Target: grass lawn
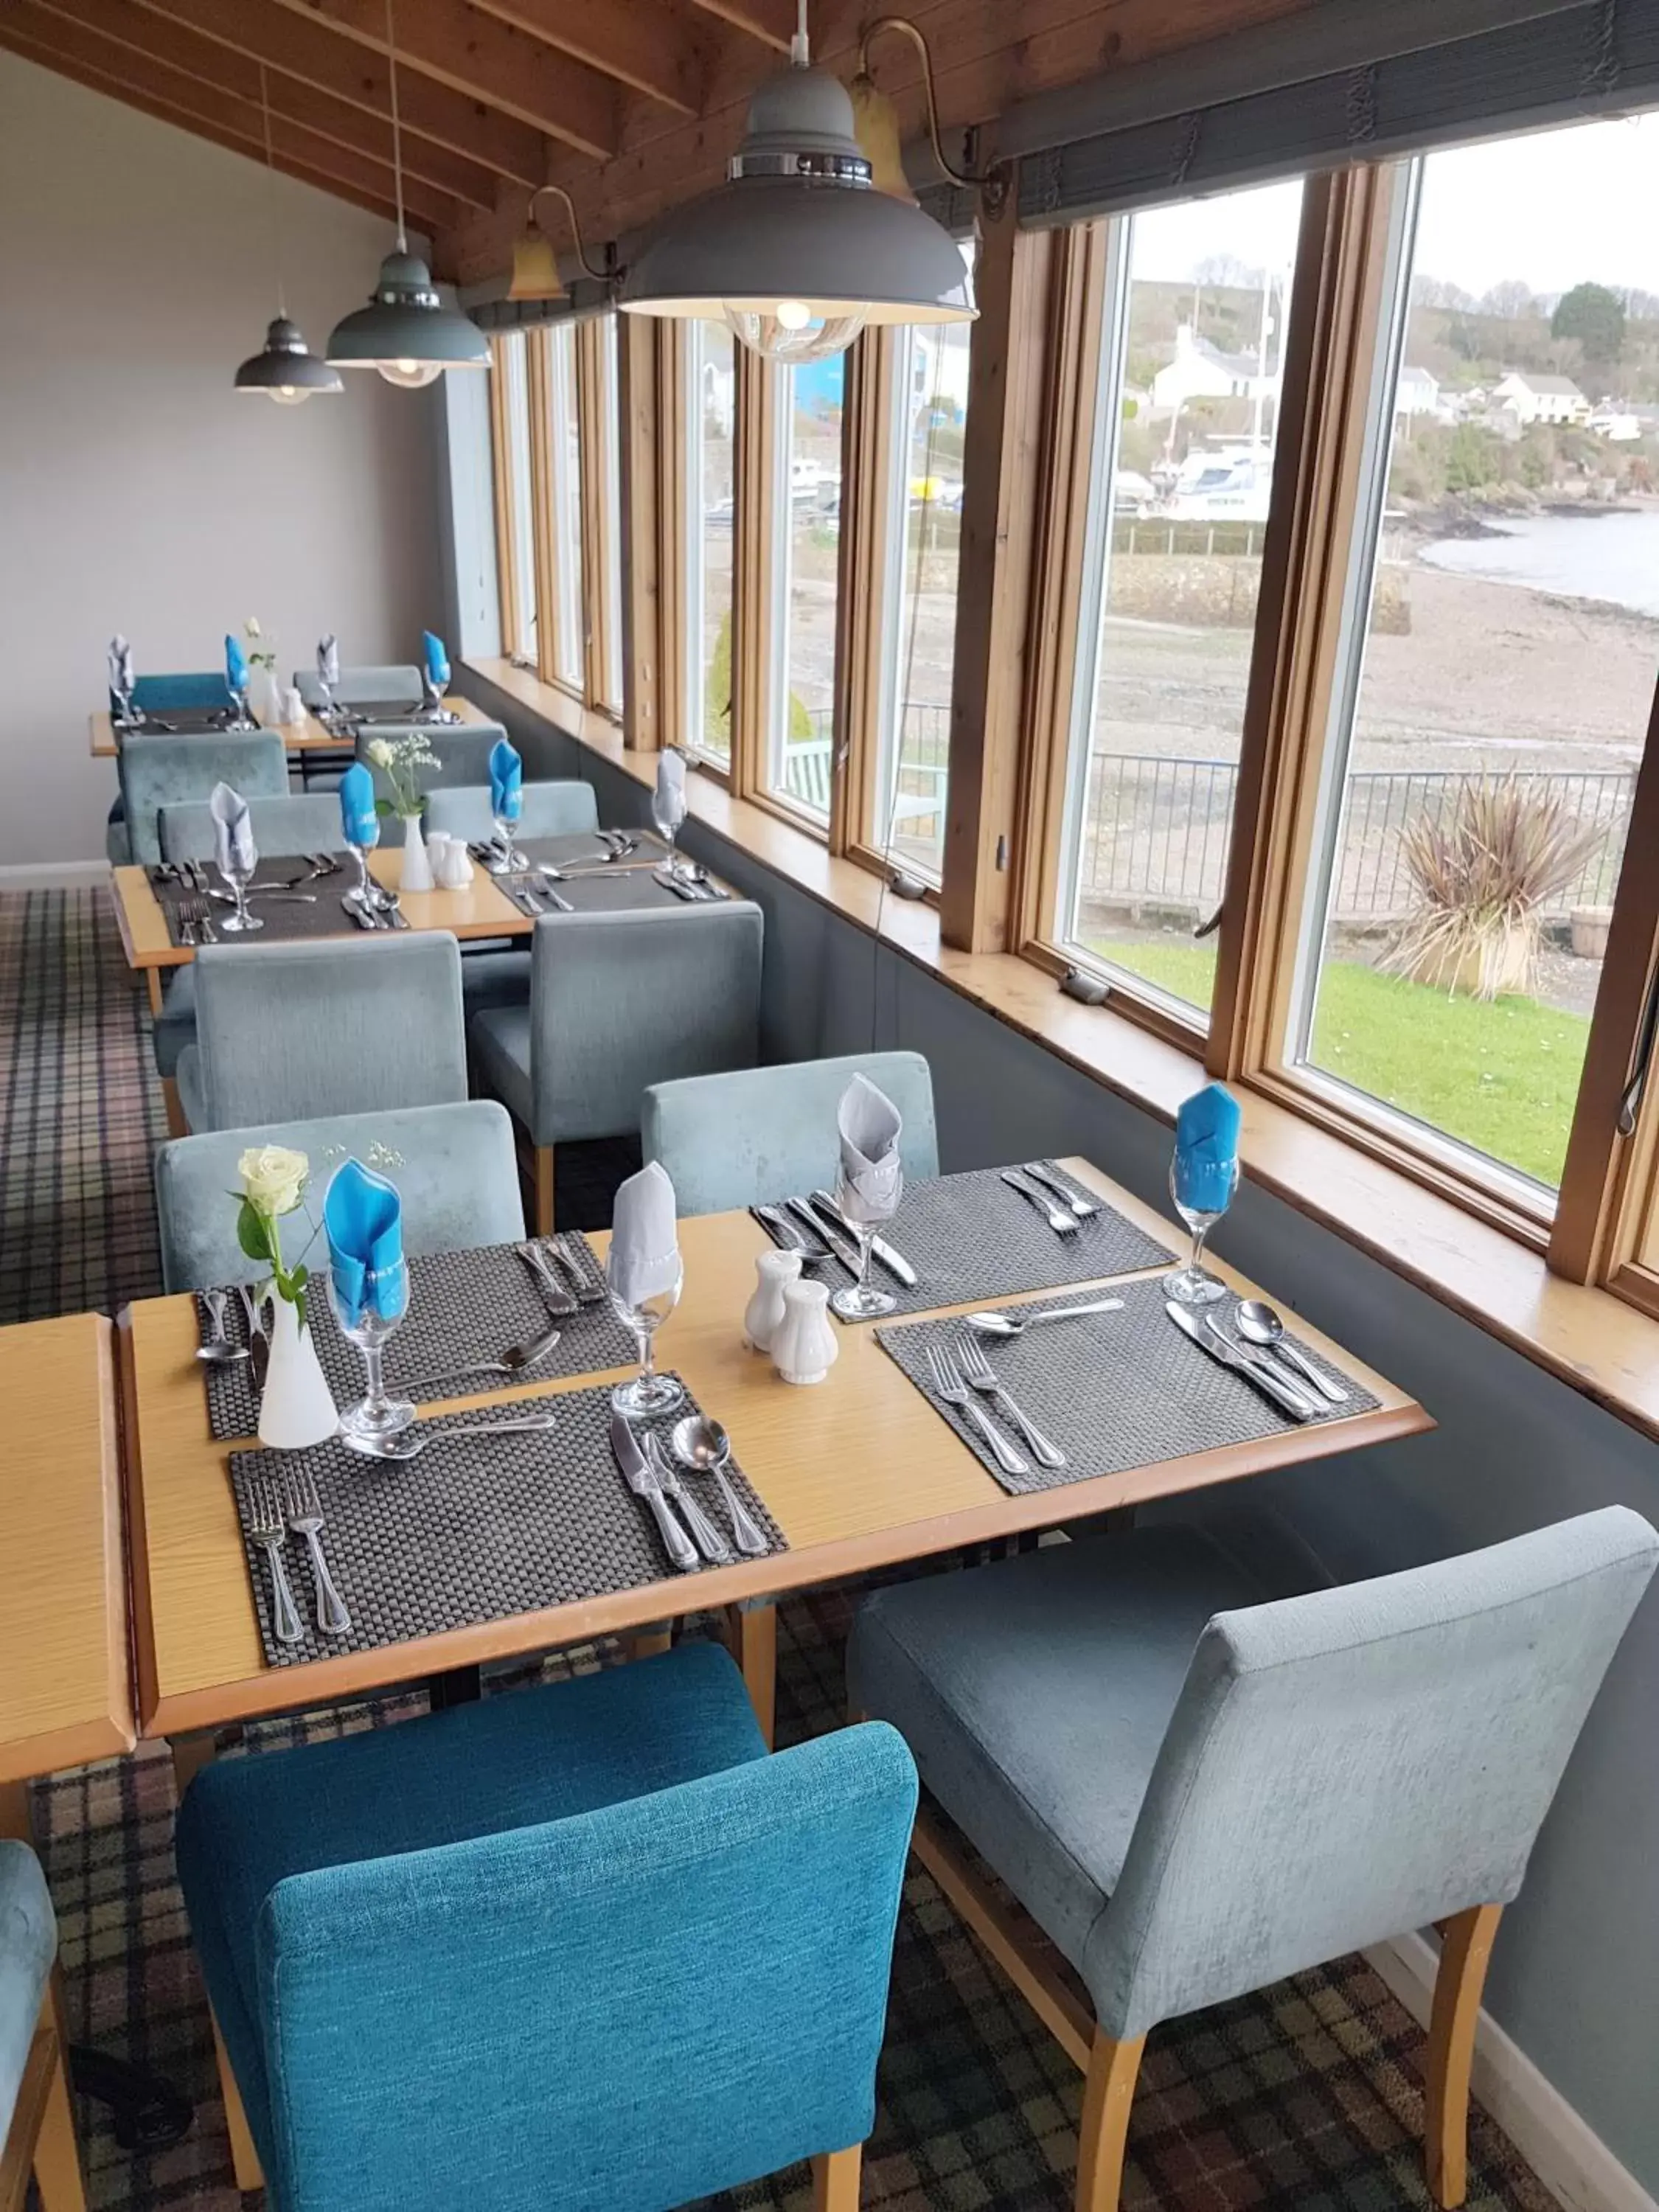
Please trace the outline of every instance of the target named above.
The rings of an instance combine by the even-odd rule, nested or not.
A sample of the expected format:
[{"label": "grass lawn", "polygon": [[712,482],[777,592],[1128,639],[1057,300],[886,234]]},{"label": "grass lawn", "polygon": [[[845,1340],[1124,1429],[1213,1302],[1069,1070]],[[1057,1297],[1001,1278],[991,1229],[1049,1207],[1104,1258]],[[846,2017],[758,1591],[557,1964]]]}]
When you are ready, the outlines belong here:
[{"label": "grass lawn", "polygon": [[[1358,963],[1334,962],[1323,970],[1310,1059],[1321,1069],[1555,1188],[1559,1182],[1589,1034],[1589,1019],[1516,996],[1486,1003],[1455,998]],[[1208,1006],[1213,991],[1214,951],[1174,942],[1099,940],[1093,946],[1109,959],[1194,1005]]]}]

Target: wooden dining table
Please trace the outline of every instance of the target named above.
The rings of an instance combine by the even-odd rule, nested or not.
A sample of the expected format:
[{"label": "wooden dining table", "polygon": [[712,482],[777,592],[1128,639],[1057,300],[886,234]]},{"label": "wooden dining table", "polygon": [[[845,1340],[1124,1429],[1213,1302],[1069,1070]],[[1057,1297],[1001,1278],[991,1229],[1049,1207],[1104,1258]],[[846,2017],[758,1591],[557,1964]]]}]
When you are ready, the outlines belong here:
[{"label": "wooden dining table", "polygon": [[[355,738],[331,731],[313,714],[307,710],[300,723],[277,726],[276,732],[284,738],[289,754],[299,756],[320,752],[348,754],[354,750]],[[119,743],[110,709],[94,710],[88,716],[89,750],[94,758],[113,758],[118,757]],[[495,719],[466,698],[447,696],[444,704],[458,714],[462,724],[477,726],[491,722]],[[165,720],[165,710],[156,710]]]}]

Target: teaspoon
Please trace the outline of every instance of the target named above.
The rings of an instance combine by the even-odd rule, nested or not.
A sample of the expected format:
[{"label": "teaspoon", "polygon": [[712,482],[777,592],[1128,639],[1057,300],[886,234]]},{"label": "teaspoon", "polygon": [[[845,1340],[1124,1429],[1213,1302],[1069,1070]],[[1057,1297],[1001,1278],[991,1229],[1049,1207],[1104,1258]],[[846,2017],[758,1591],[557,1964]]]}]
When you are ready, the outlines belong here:
[{"label": "teaspoon", "polygon": [[1112,1297],[1059,1309],[1045,1309],[1014,1316],[995,1311],[975,1312],[962,1316],[965,1325],[982,1335],[1010,1339],[1022,1335],[1029,1328],[1042,1323],[1060,1322],[1091,1314],[1121,1310],[1122,1298]]},{"label": "teaspoon", "polygon": [[225,1308],[227,1293],[222,1290],[207,1290],[202,1295],[207,1311],[210,1333],[207,1340],[198,1348],[196,1357],[199,1362],[210,1365],[227,1365],[242,1363],[249,1358],[248,1349],[231,1344],[225,1334]]},{"label": "teaspoon", "polygon": [[1282,1321],[1277,1311],[1263,1301],[1252,1299],[1243,1301],[1236,1310],[1235,1321],[1239,1334],[1248,1341],[1267,1349],[1314,1387],[1330,1404],[1347,1403],[1349,1392],[1326,1376],[1285,1338]]},{"label": "teaspoon", "polygon": [[556,1416],[422,1430],[410,1429],[384,1438],[359,1436],[342,1430],[339,1441],[362,1455],[389,1461],[412,1461],[434,1443],[444,1441],[462,1441],[507,1433],[545,1433],[555,1428]]},{"label": "teaspoon", "polygon": [[478,1360],[396,1385],[399,1390],[410,1395],[468,1375],[492,1375],[511,1376],[538,1364],[560,1341],[562,1331],[552,1326],[526,1343],[504,1349],[496,1358]]},{"label": "teaspoon", "polygon": [[678,1421],[669,1437],[675,1458],[690,1472],[714,1475],[731,1522],[738,1552],[747,1557],[760,1557],[769,1552],[770,1545],[732,1489],[725,1471],[732,1453],[729,1436],[719,1422],[703,1415],[690,1415]]}]

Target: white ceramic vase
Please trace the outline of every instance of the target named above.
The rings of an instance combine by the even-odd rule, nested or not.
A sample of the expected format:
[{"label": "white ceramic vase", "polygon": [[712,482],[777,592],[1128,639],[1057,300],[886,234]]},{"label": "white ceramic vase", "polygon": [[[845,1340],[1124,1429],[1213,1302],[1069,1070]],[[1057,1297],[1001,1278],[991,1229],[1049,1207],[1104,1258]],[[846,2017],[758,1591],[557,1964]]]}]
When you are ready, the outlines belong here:
[{"label": "white ceramic vase", "polygon": [[429,892],[434,889],[434,882],[419,815],[404,817],[404,834],[400,890],[406,892]]},{"label": "white ceramic vase", "polygon": [[260,663],[250,668],[247,693],[249,710],[263,728],[275,728],[282,726],[283,711],[282,688],[273,669]]},{"label": "white ceramic vase", "polygon": [[799,1253],[776,1249],[762,1253],[756,1261],[757,1282],[744,1316],[744,1342],[756,1352],[767,1352],[783,1319],[785,1293],[788,1285],[800,1277],[801,1257]]},{"label": "white ceramic vase", "polygon": [[336,1432],[338,1414],[307,1327],[301,1331],[295,1306],[279,1295],[270,1300],[273,1314],[269,1366],[260,1401],[258,1434],[261,1443],[276,1449],[299,1449],[323,1442]]},{"label": "white ceramic vase", "polygon": [[798,1279],[784,1286],[783,1315],[773,1335],[770,1350],[779,1376],[793,1386],[821,1383],[840,1352],[836,1331],[828,1312],[828,1291],[821,1282]]}]

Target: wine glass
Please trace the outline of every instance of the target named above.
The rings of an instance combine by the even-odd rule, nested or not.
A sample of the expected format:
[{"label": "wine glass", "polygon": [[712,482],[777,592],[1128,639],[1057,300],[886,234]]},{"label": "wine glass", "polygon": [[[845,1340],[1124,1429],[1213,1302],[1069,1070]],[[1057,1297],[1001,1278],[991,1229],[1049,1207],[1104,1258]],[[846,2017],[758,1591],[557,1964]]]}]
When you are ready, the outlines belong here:
[{"label": "wine glass", "polygon": [[366,911],[373,908],[379,902],[377,891],[368,872],[368,846],[349,842],[347,848],[356,862],[358,880],[342,895],[345,902]]},{"label": "wine glass", "polygon": [[1226,1297],[1225,1285],[1202,1267],[1205,1243],[1210,1231],[1224,1213],[1237,1187],[1240,1169],[1236,1156],[1224,1166],[1209,1158],[1195,1158],[1176,1147],[1170,1171],[1170,1189],[1176,1209],[1194,1239],[1189,1262],[1166,1280],[1166,1294],[1179,1303],[1189,1305],[1208,1304]]},{"label": "wine glass", "polygon": [[218,925],[225,933],[234,934],[258,932],[265,926],[262,918],[251,913],[246,904],[246,890],[257,866],[258,854],[251,850],[245,866],[233,841],[227,856],[216,859],[217,870],[232,891],[235,901],[234,910]]},{"label": "wine glass", "polygon": [[341,1296],[331,1267],[328,1273],[329,1297],[341,1334],[361,1350],[366,1371],[367,1387],[364,1399],[347,1407],[339,1417],[339,1428],[344,1436],[378,1441],[401,1432],[415,1420],[417,1408],[410,1401],[389,1399],[385,1389],[382,1361],[383,1347],[404,1319],[408,1305],[409,1279],[406,1262],[400,1259],[387,1267],[364,1270],[360,1296],[349,1303]]},{"label": "wine glass", "polygon": [[653,790],[651,801],[651,815],[653,824],[666,844],[667,851],[663,865],[663,872],[676,877],[683,872],[677,854],[678,832],[684,818],[685,809],[684,795],[658,787]]},{"label": "wine glass", "polygon": [[635,1304],[626,1301],[611,1284],[610,1297],[614,1310],[635,1337],[640,1353],[640,1373],[635,1378],[612,1389],[611,1404],[630,1419],[648,1419],[679,1407],[685,1397],[683,1387],[674,1377],[658,1374],[654,1366],[654,1335],[678,1304],[683,1286],[684,1269],[677,1254],[672,1283]]},{"label": "wine glass", "polygon": [[518,813],[496,812],[492,817],[500,848],[500,856],[486,863],[489,873],[499,875],[512,875],[526,872],[529,865],[527,859],[514,844],[514,832],[518,818]]},{"label": "wine glass", "polygon": [[829,1303],[836,1314],[848,1320],[866,1320],[894,1310],[896,1299],[890,1293],[869,1283],[873,1243],[878,1226],[896,1214],[902,1194],[902,1176],[896,1157],[890,1163],[890,1174],[865,1177],[862,1191],[854,1184],[844,1164],[838,1173],[836,1194],[836,1206],[852,1234],[858,1249],[859,1270],[856,1283],[836,1290]]}]

